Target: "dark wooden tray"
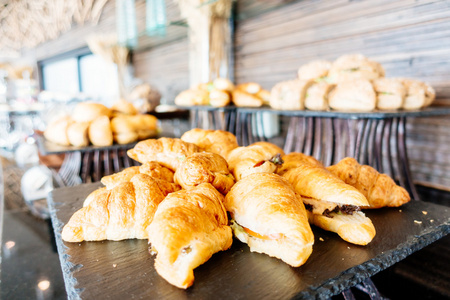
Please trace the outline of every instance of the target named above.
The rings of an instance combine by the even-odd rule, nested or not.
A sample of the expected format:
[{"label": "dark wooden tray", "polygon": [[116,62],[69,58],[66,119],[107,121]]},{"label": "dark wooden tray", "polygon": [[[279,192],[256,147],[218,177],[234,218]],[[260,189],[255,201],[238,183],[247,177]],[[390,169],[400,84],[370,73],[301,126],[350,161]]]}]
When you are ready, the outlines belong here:
[{"label": "dark wooden tray", "polygon": [[156,273],[153,265],[154,259],[148,252],[147,240],[139,240],[68,243],[62,241],[60,235],[62,227],[76,210],[80,208],[85,197],[102,184],[96,183],[54,190],[49,196],[49,205],[67,292],[70,299],[128,299],[132,298],[153,299],[270,299],[307,298],[325,299],[337,294],[403,259],[412,253],[441,238],[450,232],[450,208],[430,203],[419,201],[411,202],[400,208],[390,208],[366,211],[376,227],[377,235],[368,246],[356,246],[341,240],[337,235],[314,227],[315,241],[313,253],[304,266],[296,268],[291,267],[280,260],[261,254],[250,252],[248,246],[235,240],[231,249],[216,254],[207,262],[194,271],[195,279],[194,285],[186,290],[179,289],[169,284]]}]

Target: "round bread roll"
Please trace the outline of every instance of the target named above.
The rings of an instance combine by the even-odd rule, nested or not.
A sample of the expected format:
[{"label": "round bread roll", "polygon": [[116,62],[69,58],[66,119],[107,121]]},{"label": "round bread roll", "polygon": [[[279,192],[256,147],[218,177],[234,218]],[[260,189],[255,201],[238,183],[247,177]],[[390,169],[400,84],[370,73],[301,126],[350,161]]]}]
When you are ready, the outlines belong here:
[{"label": "round bread roll", "polygon": [[335,86],[323,81],[315,83],[309,87],[306,93],[305,100],[305,108],[312,110],[319,110],[323,111],[328,109],[328,95]]},{"label": "round bread roll", "polygon": [[298,71],[298,78],[301,80],[313,80],[326,77],[331,67],[331,62],[324,60],[315,60],[301,66]]},{"label": "round bread roll", "polygon": [[384,77],[385,73],[384,69],[378,62],[372,61],[360,54],[354,54],[352,55],[345,55],[338,58],[332,65],[330,69],[328,74],[328,78],[329,82],[333,83],[337,83],[359,79],[363,79],[372,80],[376,79],[380,77]]},{"label": "round bread roll", "polygon": [[363,79],[357,79],[359,80],[347,81],[343,82],[337,85],[335,89],[329,94],[329,107],[336,110],[347,111],[371,111],[375,109],[376,105],[376,94],[370,81]]},{"label": "round bread roll", "polygon": [[175,104],[181,106],[202,105],[208,105],[209,103],[209,92],[205,90],[201,90],[198,89],[194,90],[187,90],[180,93],[175,99]]},{"label": "round bread roll", "polygon": [[72,114],[72,119],[77,122],[90,122],[94,120],[100,116],[104,116],[111,117],[111,110],[102,104],[98,103],[88,102],[81,102],[76,105]]},{"label": "round bread roll", "polygon": [[90,124],[88,133],[91,143],[96,146],[109,146],[113,144],[113,136],[111,128],[110,121],[108,116],[101,116],[97,118]]},{"label": "round bread roll", "polygon": [[216,89],[215,89],[211,91],[209,95],[210,101],[210,105],[214,106],[215,107],[222,107],[226,106],[230,103],[231,99],[230,94],[227,92],[222,90]]},{"label": "round bread roll", "polygon": [[294,80],[286,81],[278,83],[272,88],[270,102],[270,106],[275,109],[284,110],[303,110],[304,106],[306,91],[313,82],[314,81],[308,80],[302,80],[296,79]]},{"label": "round bread roll", "polygon": [[400,109],[403,105],[405,98],[406,93],[406,89],[402,82],[398,79],[386,78],[378,78],[373,81],[373,85],[374,89],[377,94],[377,108],[381,110],[391,110]]},{"label": "round bread roll", "polygon": [[435,92],[433,88],[429,85],[423,82],[417,80],[411,79],[401,79],[406,89],[406,97],[403,106],[404,109],[410,110],[415,109],[419,109],[431,105],[435,98]]},{"label": "round bread roll", "polygon": [[259,107],[263,105],[263,100],[258,97],[255,95],[246,92],[239,89],[235,89],[232,93],[232,101],[236,106],[243,107]]},{"label": "round bread roll", "polygon": [[250,82],[248,83],[246,83],[238,85],[236,88],[249,94],[253,94],[252,95],[256,94],[260,92],[262,88],[258,83]]},{"label": "round bread roll", "polygon": [[89,126],[89,122],[74,122],[69,126],[67,130],[67,134],[70,144],[77,147],[84,147],[89,145],[88,130]]},{"label": "round bread roll", "polygon": [[216,78],[213,82],[213,84],[214,88],[219,90],[231,92],[235,87],[233,83],[228,79],[224,78]]},{"label": "round bread roll", "polygon": [[120,101],[115,102],[111,108],[113,111],[118,112],[124,114],[131,115],[135,115],[139,112],[138,111],[135,106],[131,103],[123,99],[118,100]]},{"label": "round bread roll", "polygon": [[44,136],[48,141],[61,145],[65,146],[69,146],[70,144],[69,138],[68,138],[67,134],[67,130],[69,126],[73,123],[73,120],[68,116],[63,116],[53,121],[49,124],[44,132]]},{"label": "round bread roll", "polygon": [[130,131],[128,132],[114,133],[113,136],[114,141],[115,141],[119,144],[127,144],[135,142],[138,140],[138,133],[133,131]]}]

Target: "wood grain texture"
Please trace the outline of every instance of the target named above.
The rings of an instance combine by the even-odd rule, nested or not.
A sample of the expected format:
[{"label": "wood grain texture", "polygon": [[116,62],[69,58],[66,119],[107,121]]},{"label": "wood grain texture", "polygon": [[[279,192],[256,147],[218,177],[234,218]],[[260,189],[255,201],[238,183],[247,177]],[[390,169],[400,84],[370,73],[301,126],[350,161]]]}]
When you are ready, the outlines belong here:
[{"label": "wood grain texture", "polygon": [[[249,252],[248,246],[235,240],[229,250],[214,254],[210,260],[196,269],[194,286],[186,290],[176,288],[157,275],[153,265],[155,260],[148,252],[147,240],[137,240],[71,243],[62,242],[60,234],[62,227],[76,210],[80,208],[85,197],[92,191],[102,185],[98,183],[53,190],[50,195],[49,204],[58,250],[69,299],[128,299],[132,298],[153,299],[303,299],[326,299],[352,286],[403,259],[412,253],[441,238],[450,232],[450,208],[422,201],[413,201],[400,208],[387,208],[365,212],[372,220],[378,234],[368,246],[363,247],[346,243],[335,234],[314,227],[315,241],[313,253],[305,264],[298,268],[293,268],[279,260],[263,254]],[[426,216],[421,211],[428,211]]]}]

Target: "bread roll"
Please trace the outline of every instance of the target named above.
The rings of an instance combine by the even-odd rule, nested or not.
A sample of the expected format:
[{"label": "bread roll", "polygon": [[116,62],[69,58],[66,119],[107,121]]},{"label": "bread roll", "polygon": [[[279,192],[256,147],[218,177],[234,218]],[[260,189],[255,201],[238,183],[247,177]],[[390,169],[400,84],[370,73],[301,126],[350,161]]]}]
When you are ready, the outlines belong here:
[{"label": "bread roll", "polygon": [[109,146],[113,144],[113,136],[111,128],[110,121],[108,116],[100,116],[93,121],[90,125],[88,135],[89,135],[89,139],[93,145],[98,146]]},{"label": "bread roll", "polygon": [[71,144],[70,143],[67,132],[68,127],[74,122],[69,116],[63,116],[49,123],[45,131],[44,132],[44,136],[48,141],[61,145],[65,146],[69,146]]},{"label": "bread roll", "polygon": [[273,87],[271,91],[270,102],[270,106],[275,109],[286,110],[303,110],[305,106],[304,105],[306,93],[307,90],[313,82],[308,80],[292,80],[290,81],[280,82]]},{"label": "bread roll", "polygon": [[93,121],[100,116],[106,116],[109,118],[111,115],[111,110],[102,104],[98,103],[88,102],[81,102],[76,105],[73,112],[71,116],[74,121],[79,122],[89,122]]},{"label": "bread roll", "polygon": [[377,103],[376,108],[382,110],[393,110],[400,109],[403,105],[405,98],[406,93],[406,89],[400,80],[388,78],[378,78],[373,81],[373,85],[374,89],[377,94]]},{"label": "bread roll", "polygon": [[435,92],[433,88],[429,85],[423,82],[417,80],[409,79],[401,79],[406,89],[406,97],[403,106],[404,109],[409,110],[418,109],[429,106],[434,101],[435,97]]},{"label": "bread roll", "polygon": [[322,79],[326,77],[331,67],[331,62],[324,60],[315,60],[301,66],[298,71],[298,79],[303,80],[311,80]]},{"label": "bread roll", "polygon": [[259,90],[253,94],[247,92],[239,89],[235,89],[232,93],[232,101],[236,106],[241,107],[259,107],[263,105],[263,100],[257,96],[256,95],[259,91]]},{"label": "bread roll", "polygon": [[230,94],[226,91],[221,90],[217,89],[213,89],[209,94],[209,103],[211,106],[218,107],[224,107],[230,104],[231,100],[231,98]]},{"label": "bread roll", "polygon": [[378,62],[372,61],[360,54],[355,54],[351,55],[344,55],[340,57],[335,61],[333,63],[329,71],[328,76],[330,83],[339,83],[347,81],[352,81],[361,79],[372,80],[382,77],[384,77],[385,73],[384,69]]},{"label": "bread roll", "polygon": [[228,79],[226,78],[216,78],[213,82],[213,84],[214,88],[222,91],[226,91],[230,92],[234,90],[235,88],[234,84]]},{"label": "bread roll", "polygon": [[307,89],[305,99],[305,108],[312,110],[322,110],[320,111],[328,110],[329,106],[328,105],[328,96],[331,91],[335,86],[335,85],[327,83],[323,81],[319,82],[313,84]]},{"label": "bread roll", "polygon": [[182,106],[203,105],[208,105],[209,103],[209,95],[208,91],[195,89],[197,90],[187,90],[182,92],[176,96],[175,100],[175,104],[178,105]]},{"label": "bread roll", "polygon": [[351,81],[347,81],[340,83],[330,92],[328,100],[329,100],[329,107],[336,110],[347,111],[371,111],[375,109],[376,105],[376,94],[370,81],[363,79],[358,79]]},{"label": "bread roll", "polygon": [[88,128],[89,130],[89,122],[74,122],[69,126],[67,130],[67,134],[70,144],[77,147],[84,147],[89,145]]}]

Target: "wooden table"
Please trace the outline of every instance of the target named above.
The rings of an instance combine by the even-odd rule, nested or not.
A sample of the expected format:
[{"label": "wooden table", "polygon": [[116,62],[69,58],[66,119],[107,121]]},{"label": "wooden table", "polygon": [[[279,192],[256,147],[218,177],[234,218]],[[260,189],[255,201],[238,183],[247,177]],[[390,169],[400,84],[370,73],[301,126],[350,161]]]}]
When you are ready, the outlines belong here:
[{"label": "wooden table", "polygon": [[98,183],[58,189],[52,192],[48,200],[67,292],[69,299],[128,299],[132,298],[153,299],[277,299],[300,298],[326,299],[355,285],[401,260],[409,255],[446,235],[450,232],[450,208],[421,201],[413,201],[400,208],[389,208],[365,211],[374,223],[377,233],[373,241],[367,246],[356,246],[343,241],[336,234],[313,227],[315,242],[312,254],[304,266],[296,268],[291,267],[279,260],[263,254],[251,253],[246,245],[235,240],[229,250],[214,254],[210,260],[196,269],[194,286],[186,290],[179,289],[169,284],[157,274],[154,268],[154,259],[148,252],[148,244],[146,240],[138,240],[68,243],[61,241],[61,230],[74,212],[80,208],[85,196],[102,185]]}]

